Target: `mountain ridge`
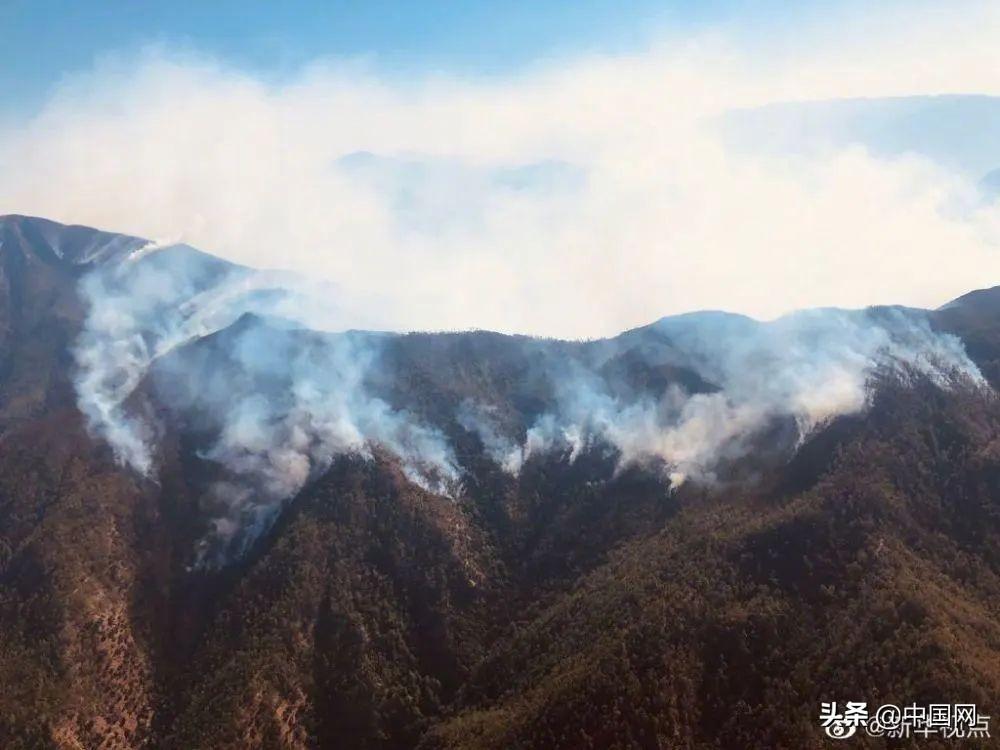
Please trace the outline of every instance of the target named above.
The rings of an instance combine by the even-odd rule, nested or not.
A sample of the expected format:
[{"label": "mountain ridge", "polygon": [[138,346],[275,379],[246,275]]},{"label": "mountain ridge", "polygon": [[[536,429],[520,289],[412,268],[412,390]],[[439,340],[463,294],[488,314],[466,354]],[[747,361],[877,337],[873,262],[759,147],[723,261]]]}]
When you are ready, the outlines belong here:
[{"label": "mountain ridge", "polygon": [[[150,240],[83,225],[63,224],[47,218],[17,214],[0,214],[0,244],[6,231],[8,235],[28,229],[29,233],[46,239],[40,249],[61,260],[68,258],[71,265],[84,266],[95,262],[108,263],[120,262],[132,252],[152,243]],[[757,322],[765,322],[744,314],[718,309],[705,309],[672,314],[608,337],[614,338],[671,322],[710,317],[740,318]],[[1000,298],[1000,285],[968,291],[936,308],[908,308],[930,312],[941,312],[963,301],[982,300],[995,296]],[[516,333],[508,334],[475,328],[455,331],[442,331],[438,333],[470,333],[481,331],[498,335],[551,340],[552,337]],[[232,267],[242,267],[241,265],[204,251],[185,245],[176,245],[204,257]],[[95,254],[86,250],[95,246],[100,248],[102,244],[114,246],[114,251]],[[23,246],[39,250],[38,243],[29,243],[21,236]],[[61,245],[64,240],[69,251],[56,252],[53,248]],[[869,307],[897,307],[898,305],[879,303]],[[432,336],[434,332],[411,332]],[[390,332],[403,335],[408,331]],[[598,338],[585,341],[599,341],[604,339]],[[830,307],[839,310],[848,308]]]},{"label": "mountain ridge", "polygon": [[[145,420],[157,481],[126,465],[78,407],[80,334],[93,328],[77,268],[41,245],[3,245],[6,292],[0,299],[0,552],[0,744],[5,748],[480,748],[824,748],[818,717],[820,701],[975,702],[986,712],[1000,700],[1000,404],[992,387],[944,370],[875,367],[866,380],[864,408],[830,415],[810,399],[808,412],[770,412],[724,451],[715,475],[677,481],[663,459],[621,460],[632,444],[618,433],[741,396],[741,389],[677,358],[684,342],[657,322],[610,339],[565,343],[481,332],[379,334],[290,331],[252,314],[192,335],[152,363],[119,407],[122,417]],[[749,395],[816,397],[815,387],[785,392],[783,344],[841,367],[883,347],[932,341],[937,330],[959,337],[989,383],[1000,373],[1000,288],[985,297],[921,314],[897,334],[878,327],[894,313],[847,313],[818,328],[787,322],[778,339],[750,337],[750,359],[709,359],[727,379],[759,370]],[[231,500],[292,460],[283,452],[340,397],[351,408],[332,411],[324,426],[350,419],[362,438],[315,462],[291,494]],[[440,446],[449,446],[462,489],[447,497],[419,473]],[[221,277],[194,267],[177,294],[209,292]],[[149,345],[145,315],[178,308],[169,295],[151,306],[129,307]],[[580,440],[570,429],[581,416],[607,429]],[[367,366],[312,392],[332,367]],[[252,415],[282,430],[237,432]],[[588,400],[566,406],[566,388],[588,387]],[[735,343],[769,328],[739,323]],[[310,455],[325,433],[317,429],[296,456]],[[170,395],[171,386],[199,386],[191,399]],[[254,530],[232,538],[220,534],[226,523]],[[252,446],[273,436],[276,459]],[[173,271],[170,253],[148,269]],[[652,430],[635,441],[640,447],[664,435]],[[498,460],[516,448],[517,470]],[[198,566],[198,551],[225,563]],[[859,348],[855,333],[880,332]],[[286,422],[308,405],[310,420]],[[804,430],[796,416],[818,415]]]}]

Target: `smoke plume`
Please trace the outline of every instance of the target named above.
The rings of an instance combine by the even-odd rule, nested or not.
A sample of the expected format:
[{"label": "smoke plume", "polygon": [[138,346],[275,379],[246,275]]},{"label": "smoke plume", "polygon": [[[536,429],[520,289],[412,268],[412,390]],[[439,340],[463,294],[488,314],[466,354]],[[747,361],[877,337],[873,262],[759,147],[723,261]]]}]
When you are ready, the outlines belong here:
[{"label": "smoke plume", "polygon": [[[463,405],[463,425],[478,432],[485,449],[502,468],[516,475],[531,456],[559,449],[571,462],[587,449],[603,443],[617,450],[619,467],[654,461],[665,467],[675,486],[691,477],[712,482],[719,464],[745,456],[768,429],[783,422],[791,424],[792,450],[819,427],[836,417],[861,411],[867,406],[870,382],[875,375],[889,373],[904,379],[919,374],[946,388],[957,380],[982,385],[983,378],[956,337],[933,331],[924,311],[901,308],[873,308],[866,310],[817,309],[797,312],[766,323],[727,313],[708,312],[666,318],[645,329],[621,335],[610,349],[596,346],[597,354],[561,365],[551,375],[555,396],[553,407],[530,425],[521,444],[502,435],[484,407]],[[609,365],[625,355],[649,368],[666,368],[675,374],[693,371],[704,385],[693,389],[679,377],[658,390],[639,392],[624,387]]]},{"label": "smoke plume", "polygon": [[[459,429],[477,435],[485,454],[515,479],[531,460],[575,460],[590,449],[614,450],[619,468],[639,463],[665,472],[675,487],[690,478],[709,483],[729,463],[764,449],[788,454],[829,419],[865,409],[871,379],[880,372],[927,377],[946,387],[957,378],[979,384],[983,380],[956,337],[933,331],[924,311],[902,308],[807,310],[765,322],[734,314],[711,312],[670,317],[610,339],[574,343],[500,336],[499,356],[531,363],[515,385],[531,397],[519,399],[476,385],[485,398],[455,398],[442,413],[423,411],[426,392],[397,387],[414,381],[407,366],[384,355],[400,339],[397,334],[331,330],[337,316],[328,288],[322,296],[295,276],[240,267],[182,245],[161,247],[150,243],[120,261],[99,265],[80,281],[89,312],[75,348],[79,404],[92,431],[110,444],[118,461],[154,481],[161,461],[160,438],[169,429],[184,431],[197,447],[197,458],[213,469],[202,503],[212,521],[197,556],[201,564],[218,564],[240,553],[266,529],[282,505],[345,453],[371,458],[377,450],[394,456],[407,479],[430,492],[453,496],[462,492],[463,465],[451,439]],[[437,380],[447,384],[452,374],[428,352],[423,355]]]},{"label": "smoke plume", "polygon": [[118,461],[150,479],[156,480],[158,439],[165,425],[142,402],[147,397],[172,416],[176,423],[206,438],[198,457],[221,467],[220,479],[212,484],[206,503],[214,515],[214,533],[203,542],[202,558],[237,553],[266,527],[280,504],[327,467],[334,456],[347,452],[368,456],[376,445],[397,456],[408,479],[428,490],[449,495],[460,479],[450,448],[436,430],[422,425],[368,392],[363,380],[376,364],[382,337],[378,334],[330,333],[310,329],[317,321],[316,310],[323,307],[307,284],[287,274],[260,272],[234,265],[184,246],[157,247],[151,244],[117,264],[98,267],[81,280],[81,290],[90,310],[75,349],[78,401],[92,431],[110,444]]}]

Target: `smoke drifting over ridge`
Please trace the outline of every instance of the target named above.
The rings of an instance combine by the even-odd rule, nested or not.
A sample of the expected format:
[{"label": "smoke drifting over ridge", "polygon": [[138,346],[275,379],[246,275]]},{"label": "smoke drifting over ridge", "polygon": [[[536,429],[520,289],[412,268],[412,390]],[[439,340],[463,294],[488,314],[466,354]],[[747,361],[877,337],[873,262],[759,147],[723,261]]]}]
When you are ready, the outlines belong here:
[{"label": "smoke drifting over ridge", "polygon": [[[949,3],[948,12],[907,3],[847,8],[793,27],[782,22],[747,36],[740,28],[663,29],[633,51],[573,54],[495,76],[475,77],[459,71],[396,75],[366,61],[317,58],[277,79],[203,50],[179,50],[169,44],[111,53],[90,68],[71,71],[35,114],[21,111],[0,123],[0,199],[6,210],[125,230],[139,236],[175,236],[251,267],[280,266],[336,281],[367,301],[350,326],[458,330],[466,327],[569,338],[613,335],[668,313],[723,308],[767,318],[813,305],[859,307],[887,300],[928,308],[1000,278],[1000,213],[994,192],[980,190],[980,179],[998,167],[995,148],[970,149],[968,130],[989,132],[991,121],[953,102],[942,110],[930,100],[942,94],[999,94],[1000,10],[994,2]],[[898,97],[919,97],[905,106],[917,114],[872,137],[871,128],[836,127],[856,96],[877,109]],[[765,135],[784,134],[772,150],[761,146],[754,111],[785,102],[789,119],[763,122]],[[831,99],[818,133],[798,105]],[[965,152],[962,170],[953,168],[954,152]]]},{"label": "smoke drifting over ridge", "polygon": [[594,370],[575,365],[558,383],[555,411],[546,414],[529,429],[523,446],[503,445],[497,450],[493,435],[483,441],[500,465],[516,468],[533,454],[559,445],[569,450],[570,461],[597,440],[607,442],[619,452],[619,466],[656,460],[664,464],[675,485],[690,477],[711,481],[720,462],[737,458],[752,450],[751,441],[780,420],[792,421],[795,447],[815,429],[836,416],[858,412],[865,407],[871,378],[880,372],[906,378],[919,373],[946,387],[956,378],[982,384],[982,377],[956,337],[933,332],[923,311],[896,308],[860,310],[808,309],[767,323],[718,311],[665,318],[637,335],[625,334],[618,339],[627,347],[630,336],[641,340],[631,351],[648,364],[687,369],[715,388],[695,392],[681,383],[670,383],[659,393],[615,395],[612,381]]},{"label": "smoke drifting over ridge", "polygon": [[231,264],[182,245],[159,248],[151,245],[136,251],[122,263],[99,267],[83,278],[80,287],[90,309],[76,348],[78,401],[92,431],[109,442],[118,461],[155,480],[158,440],[164,427],[139,396],[146,395],[212,439],[199,456],[224,468],[224,474],[210,489],[217,536],[224,541],[251,542],[281,502],[294,494],[338,453],[353,452],[368,456],[369,446],[376,443],[398,456],[409,479],[431,491],[447,493],[459,478],[450,450],[437,432],[421,426],[366,392],[362,379],[377,357],[379,335],[317,333],[305,327],[318,321],[315,290],[291,275],[255,271]]},{"label": "smoke drifting over ridge", "polygon": [[505,337],[498,358],[520,356],[531,364],[519,377],[537,405],[528,411],[501,392],[455,399],[434,415],[425,410],[418,395],[393,398],[394,386],[412,375],[384,355],[401,337],[391,333],[329,332],[336,316],[333,302],[295,277],[237,266],[181,245],[161,247],[150,244],[115,262],[96,267],[79,284],[90,311],[75,347],[79,404],[92,431],[110,444],[120,462],[155,480],[161,439],[167,429],[182,430],[195,437],[198,459],[215,468],[203,502],[214,521],[198,555],[200,564],[219,564],[239,553],[265,530],[283,504],[344,453],[372,458],[377,450],[395,457],[407,479],[428,491],[457,497],[468,469],[454,442],[459,430],[476,434],[484,452],[514,479],[529,460],[575,460],[588,449],[612,450],[619,468],[638,463],[665,472],[675,487],[688,479],[713,482],[720,467],[752,452],[775,425],[782,425],[790,451],[826,420],[865,408],[870,379],[878,372],[926,375],[946,387],[955,377],[979,384],[983,380],[956,337],[932,331],[924,311],[900,308],[806,310],[768,322],[716,311],[671,317],[611,339],[577,343]]}]

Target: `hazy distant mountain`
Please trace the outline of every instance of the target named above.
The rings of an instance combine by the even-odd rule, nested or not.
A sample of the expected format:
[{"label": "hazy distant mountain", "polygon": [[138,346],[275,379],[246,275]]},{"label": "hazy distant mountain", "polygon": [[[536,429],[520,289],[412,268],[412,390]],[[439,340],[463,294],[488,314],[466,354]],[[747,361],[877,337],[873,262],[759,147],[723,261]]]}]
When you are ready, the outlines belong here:
[{"label": "hazy distant mountain", "polygon": [[820,701],[969,702],[992,708],[1000,697],[1000,407],[1000,288],[969,293],[935,312],[898,308],[805,311],[768,323],[716,311],[668,318],[610,339],[569,343],[484,332],[413,334],[323,331],[305,324],[296,296],[271,278],[195,250],[22,217],[0,220],[0,746],[7,748],[398,748],[825,747],[817,717]]},{"label": "hazy distant mountain", "polygon": [[1000,197],[1000,168],[992,170],[983,177],[979,184],[981,192],[991,200],[995,200]]},{"label": "hazy distant mountain", "polygon": [[942,95],[817,101],[774,104],[754,109],[735,110],[725,115],[718,124],[730,145],[742,150],[801,154],[861,145],[877,156],[894,157],[910,154],[920,155],[977,180],[1000,166],[1000,145],[994,136],[1000,126],[1000,97],[976,95]]}]

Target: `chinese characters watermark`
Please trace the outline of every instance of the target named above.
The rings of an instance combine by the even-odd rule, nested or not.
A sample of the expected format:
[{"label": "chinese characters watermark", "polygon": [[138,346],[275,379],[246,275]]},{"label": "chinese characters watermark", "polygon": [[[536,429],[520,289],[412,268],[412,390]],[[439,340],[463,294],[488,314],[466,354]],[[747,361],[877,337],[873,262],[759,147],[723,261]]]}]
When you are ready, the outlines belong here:
[{"label": "chinese characters watermark", "polygon": [[921,706],[915,703],[901,707],[891,704],[883,704],[870,713],[867,703],[847,701],[842,709],[837,702],[825,702],[821,703],[820,722],[828,738],[847,739],[862,731],[873,737],[902,738],[920,738],[939,737],[943,739],[974,739],[991,737],[989,729],[990,716],[980,713],[975,704],[956,704],[938,703]]}]

